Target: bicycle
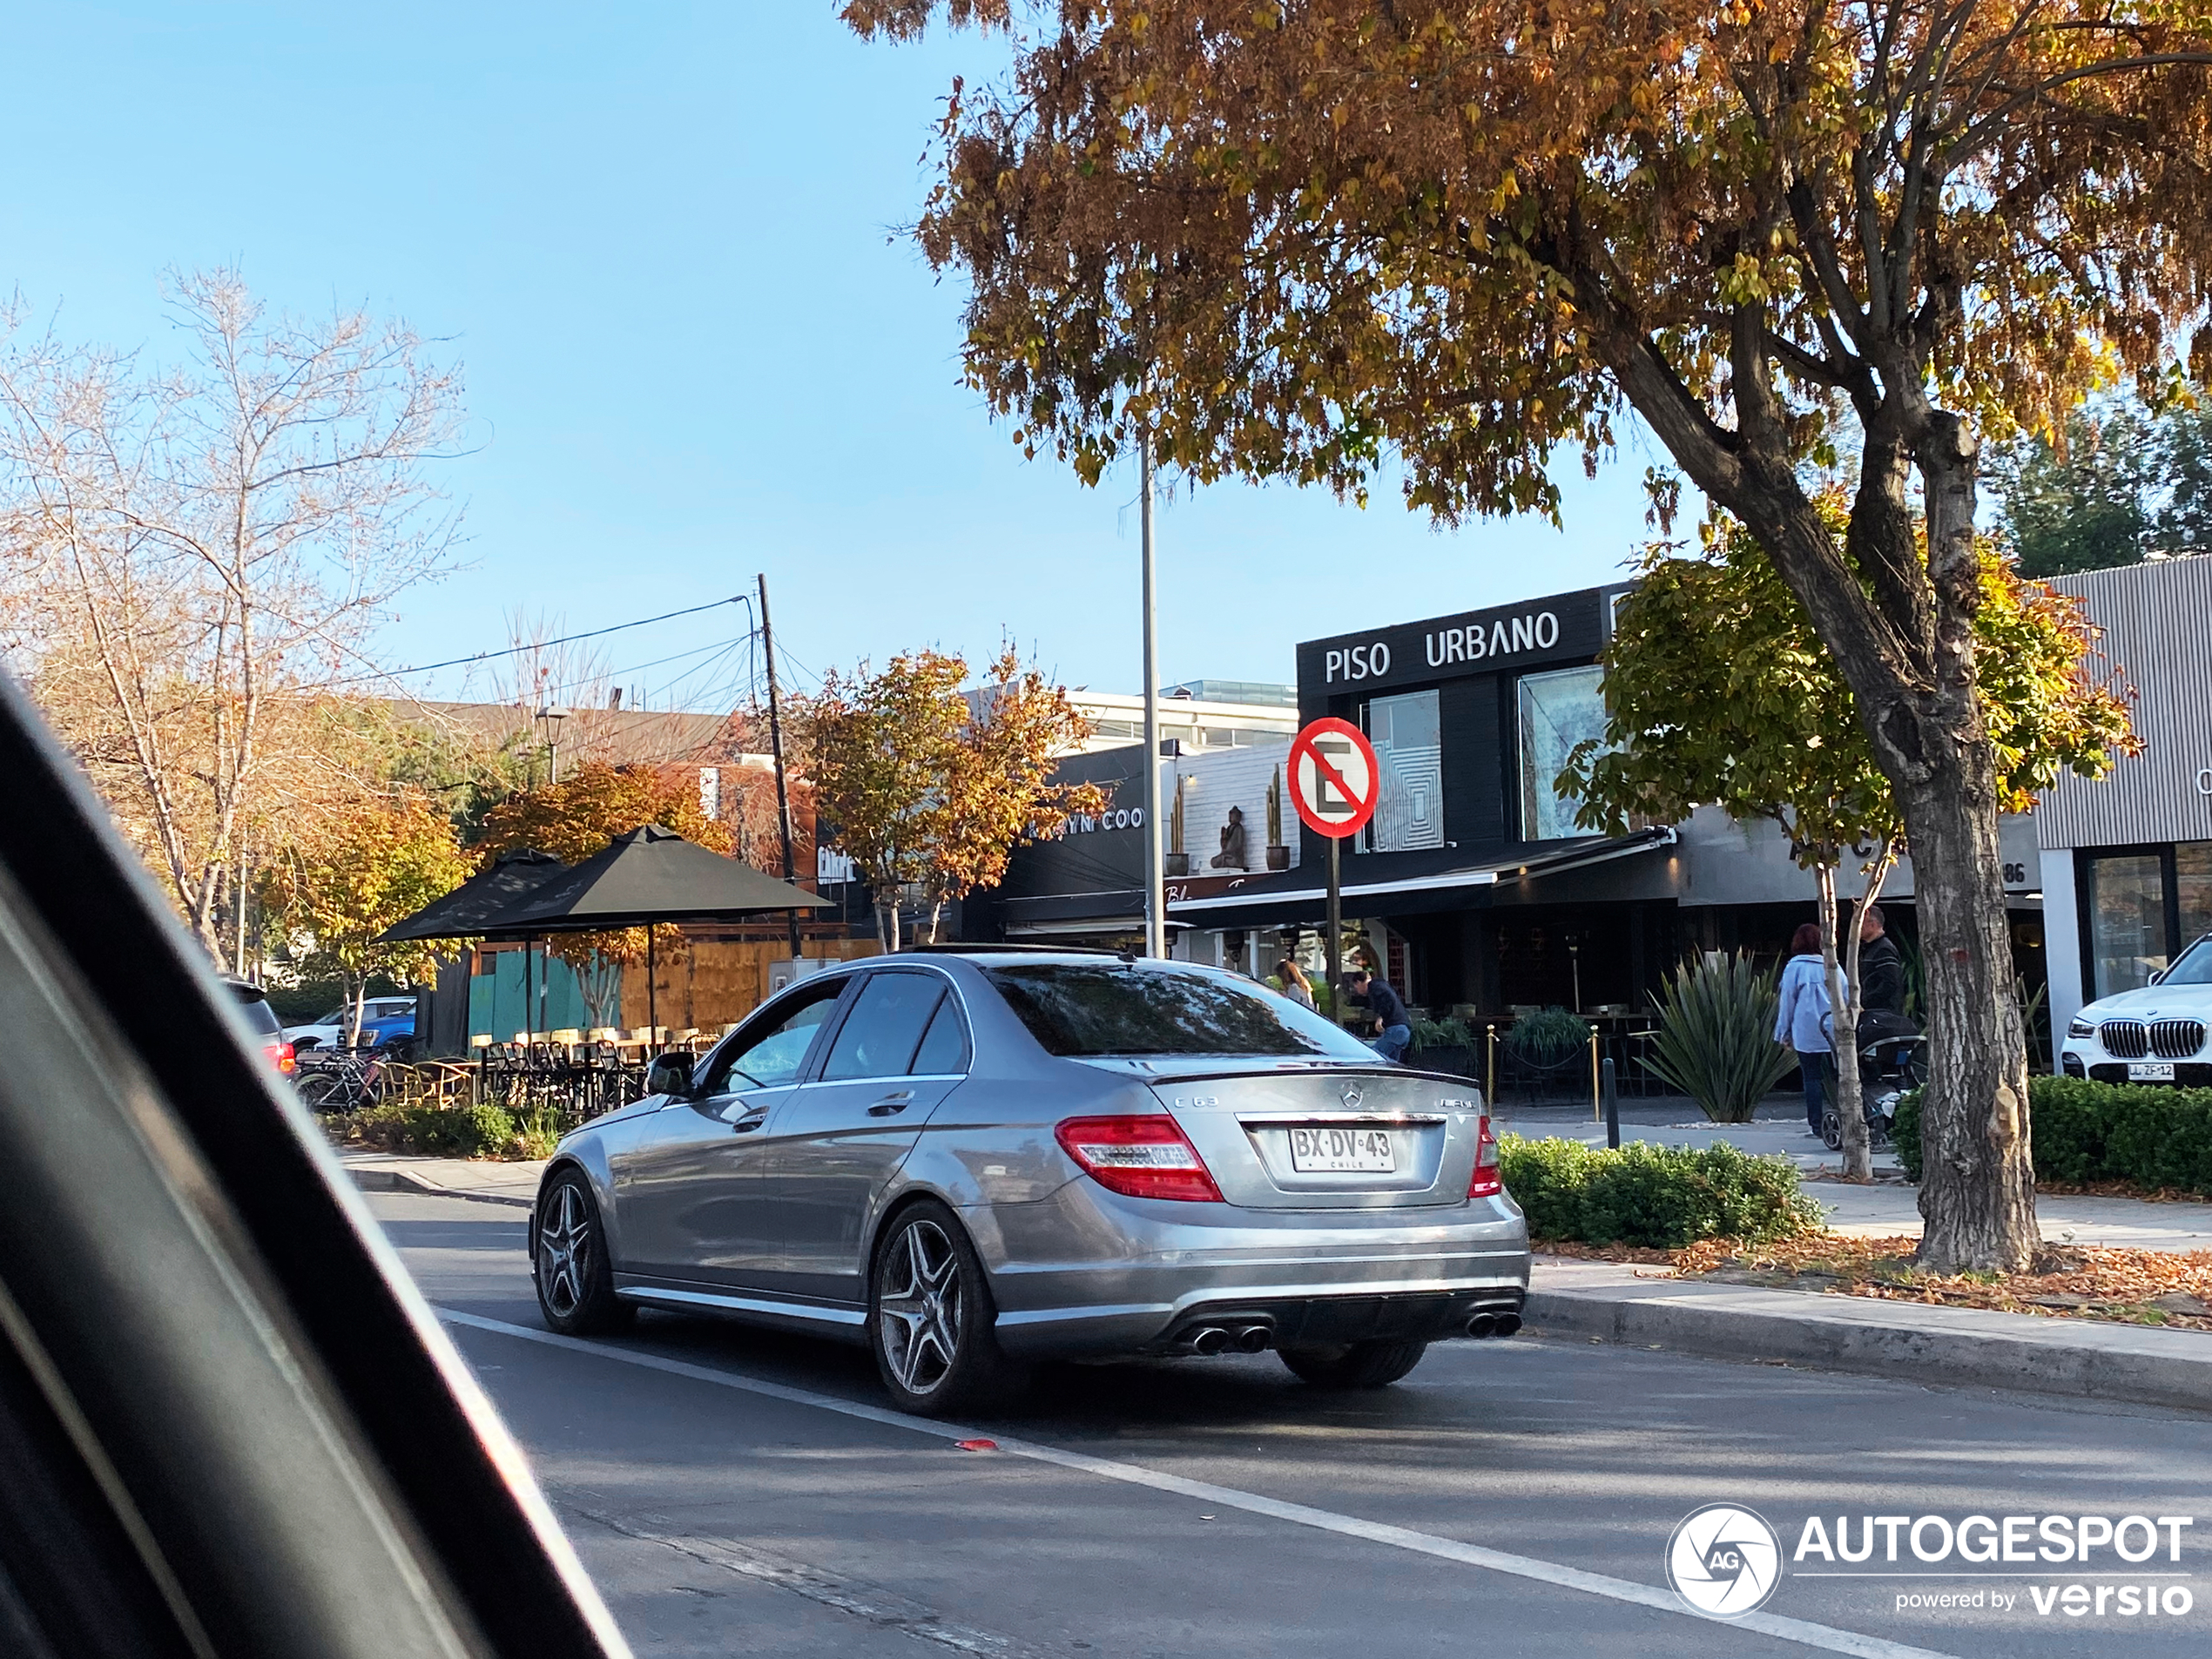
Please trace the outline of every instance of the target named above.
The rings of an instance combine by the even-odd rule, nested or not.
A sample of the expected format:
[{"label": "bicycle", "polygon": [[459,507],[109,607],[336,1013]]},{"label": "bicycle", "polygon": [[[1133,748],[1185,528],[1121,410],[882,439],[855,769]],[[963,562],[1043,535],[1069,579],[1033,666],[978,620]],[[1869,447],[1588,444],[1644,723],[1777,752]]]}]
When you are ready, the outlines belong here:
[{"label": "bicycle", "polygon": [[299,1056],[295,1087],[304,1104],[318,1114],[345,1113],[379,1103],[383,1099],[385,1058],[374,1049],[352,1050],[340,1049],[314,1049]]}]

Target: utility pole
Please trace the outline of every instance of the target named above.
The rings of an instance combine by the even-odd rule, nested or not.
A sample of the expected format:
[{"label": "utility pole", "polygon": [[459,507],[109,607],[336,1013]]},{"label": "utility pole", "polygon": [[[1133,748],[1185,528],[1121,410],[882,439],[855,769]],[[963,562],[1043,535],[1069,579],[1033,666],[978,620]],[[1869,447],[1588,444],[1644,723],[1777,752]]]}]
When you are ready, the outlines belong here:
[{"label": "utility pole", "polygon": [[[760,624],[763,654],[765,660],[772,750],[779,810],[783,878],[786,883],[794,883],[793,832],[781,734],[778,683],[765,573],[758,575]],[[787,912],[788,940],[792,957],[795,960],[804,955],[798,910]]]},{"label": "utility pole", "polygon": [[1141,498],[1142,624],[1144,704],[1143,835],[1145,880],[1145,952],[1155,960],[1167,955],[1161,813],[1159,677],[1157,653],[1157,597],[1152,438],[1148,427],[1142,435],[1140,449]]}]

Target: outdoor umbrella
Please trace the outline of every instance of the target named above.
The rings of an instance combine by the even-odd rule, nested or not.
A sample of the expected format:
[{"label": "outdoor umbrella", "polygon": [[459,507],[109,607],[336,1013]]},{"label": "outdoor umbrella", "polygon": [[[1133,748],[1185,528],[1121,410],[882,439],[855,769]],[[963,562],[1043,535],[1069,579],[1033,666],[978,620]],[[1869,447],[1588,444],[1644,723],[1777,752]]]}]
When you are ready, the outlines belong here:
[{"label": "outdoor umbrella", "polygon": [[373,943],[481,935],[487,919],[514,907],[535,894],[548,879],[568,867],[551,855],[532,848],[502,853],[493,864],[448,894],[385,930]]},{"label": "outdoor umbrella", "polygon": [[[552,854],[527,847],[500,854],[494,863],[452,891],[384,931],[373,943],[482,935],[485,921],[526,900],[550,878],[568,867]],[[524,1023],[535,1027],[533,971],[529,943],[525,942]]]},{"label": "outdoor umbrella", "polygon": [[[829,901],[691,842],[671,830],[650,825],[614,838],[604,851],[547,880],[511,908],[487,919],[475,931],[490,937],[533,937],[550,933],[610,930],[654,924],[725,921],[828,906]],[[648,1026],[658,1030],[652,934],[648,933]]]}]

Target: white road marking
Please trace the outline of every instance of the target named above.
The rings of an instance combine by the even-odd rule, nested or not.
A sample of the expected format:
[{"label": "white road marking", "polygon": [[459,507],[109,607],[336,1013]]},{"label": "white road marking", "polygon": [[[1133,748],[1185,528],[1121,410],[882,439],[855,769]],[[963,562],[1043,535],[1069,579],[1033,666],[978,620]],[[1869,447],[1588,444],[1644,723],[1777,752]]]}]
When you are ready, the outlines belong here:
[{"label": "white road marking", "polygon": [[[994,1439],[1001,1453],[1342,1535],[1563,1588],[1679,1616],[1704,1619],[1667,1589],[1266,1496],[1065,1449],[937,1421],[646,1352],[590,1341],[441,1307],[440,1317],[452,1323],[944,1440]],[[1856,1659],[1956,1659],[1952,1656],[1806,1621],[1754,1612],[1723,1623]]]}]

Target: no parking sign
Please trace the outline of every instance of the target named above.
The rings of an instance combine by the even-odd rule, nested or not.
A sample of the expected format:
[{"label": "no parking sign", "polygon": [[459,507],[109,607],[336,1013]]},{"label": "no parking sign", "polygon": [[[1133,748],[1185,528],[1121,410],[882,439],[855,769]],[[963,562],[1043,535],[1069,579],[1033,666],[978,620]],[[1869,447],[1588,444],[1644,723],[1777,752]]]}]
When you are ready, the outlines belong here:
[{"label": "no parking sign", "polygon": [[1326,716],[1305,725],[1294,739],[1290,754],[1290,783],[1293,804],[1299,819],[1318,834],[1336,840],[1356,834],[1372,819],[1380,792],[1380,772],[1375,753],[1366,736],[1346,720]]}]

